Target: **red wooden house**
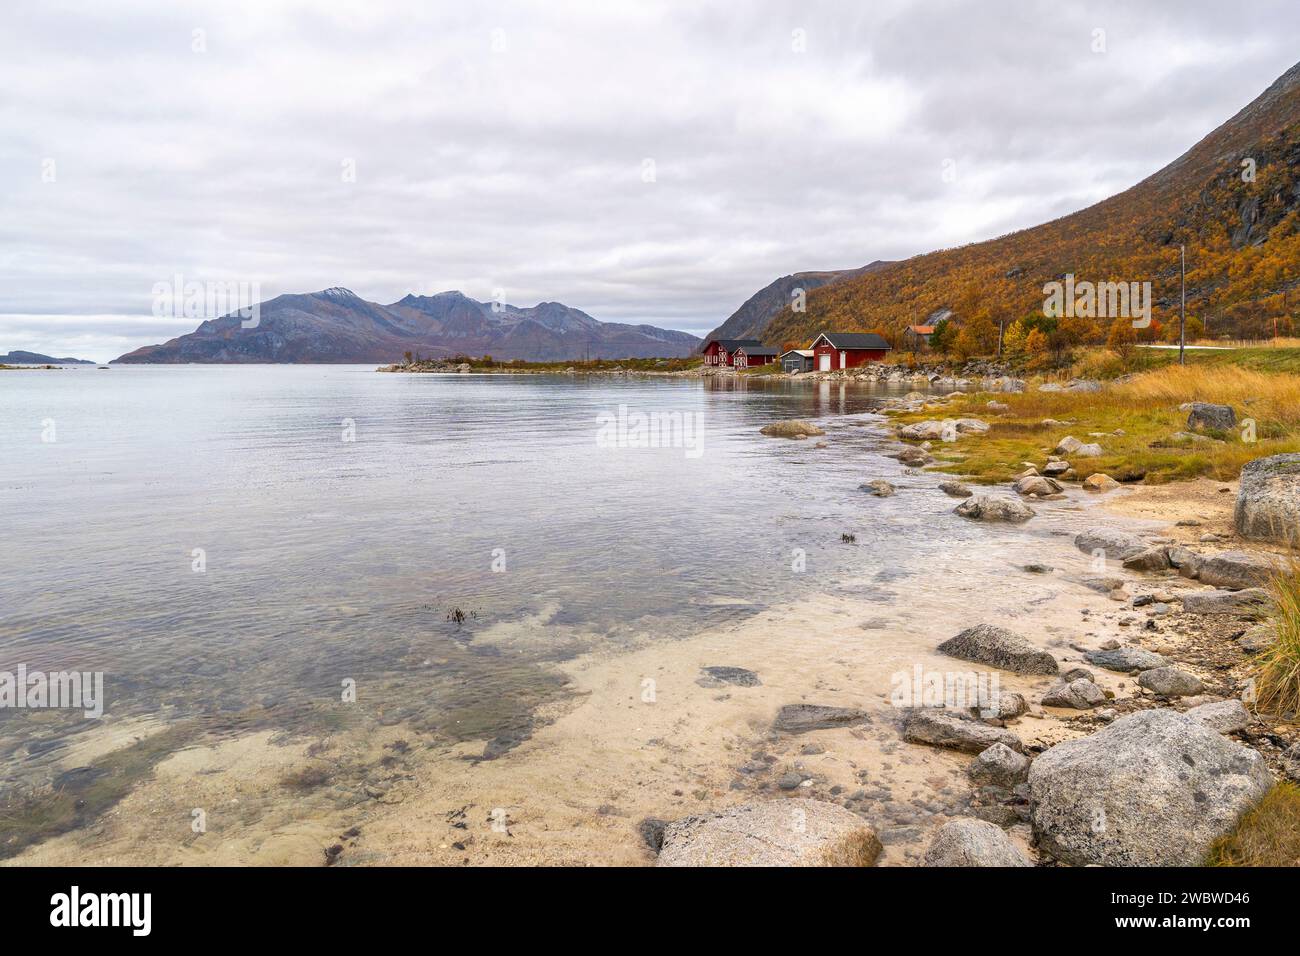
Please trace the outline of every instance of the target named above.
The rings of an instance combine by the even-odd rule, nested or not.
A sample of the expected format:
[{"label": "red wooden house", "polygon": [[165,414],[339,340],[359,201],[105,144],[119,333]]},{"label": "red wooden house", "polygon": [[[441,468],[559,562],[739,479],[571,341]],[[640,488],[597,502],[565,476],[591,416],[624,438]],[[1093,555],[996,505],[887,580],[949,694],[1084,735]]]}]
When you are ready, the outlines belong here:
[{"label": "red wooden house", "polygon": [[743,368],[766,365],[776,361],[779,353],[778,349],[771,347],[752,345],[742,345],[737,347],[733,353],[733,365],[737,368]]},{"label": "red wooden house", "polygon": [[735,365],[735,353],[737,349],[744,347],[761,348],[762,344],[758,339],[710,339],[702,350],[705,365],[732,367]]},{"label": "red wooden house", "polygon": [[841,332],[823,332],[815,339],[811,347],[814,354],[814,370],[825,372],[857,367],[882,360],[893,347],[877,333]]}]

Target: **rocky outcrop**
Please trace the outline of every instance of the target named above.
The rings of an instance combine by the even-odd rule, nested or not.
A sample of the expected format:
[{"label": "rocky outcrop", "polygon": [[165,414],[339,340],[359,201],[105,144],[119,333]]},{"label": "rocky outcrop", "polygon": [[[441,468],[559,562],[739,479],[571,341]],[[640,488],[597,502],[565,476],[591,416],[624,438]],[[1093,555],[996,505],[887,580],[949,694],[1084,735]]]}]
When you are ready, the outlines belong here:
[{"label": "rocky outcrop", "polygon": [[1022,674],[1056,674],[1060,670],[1057,661],[1049,652],[1039,649],[1019,634],[998,626],[982,623],[966,629],[938,646],[938,652],[963,660],[985,664]]},{"label": "rocky outcrop", "polygon": [[803,799],[786,799],[744,804],[713,814],[688,817],[665,826],[657,866],[799,866],[872,865],[882,849],[878,837],[862,818],[835,804]]},{"label": "rocky outcrop", "polygon": [[1126,715],[1095,735],[1054,745],[1034,760],[1029,773],[1031,819],[1041,848],[1061,861],[1074,865],[1133,866],[1194,866],[1202,863],[1213,840],[1231,830],[1236,820],[1270,788],[1273,781],[1262,757],[1194,719],[1165,708]]},{"label": "rocky outcrop", "polygon": [[771,437],[778,437],[792,439],[803,439],[808,437],[824,435],[824,430],[809,422],[801,420],[786,420],[772,423],[760,429],[761,434]]},{"label": "rocky outcrop", "polygon": [[1235,529],[1244,538],[1285,544],[1293,548],[1300,547],[1300,453],[1289,453],[1253,460],[1242,468],[1234,516]]},{"label": "rocky outcrop", "polygon": [[977,495],[964,501],[954,509],[954,514],[974,520],[990,522],[1023,523],[1033,517],[1036,513],[1033,509],[1016,500],[996,498],[985,495]]},{"label": "rocky outcrop", "polygon": [[773,729],[780,732],[791,733],[800,733],[809,731],[859,725],[870,722],[870,716],[864,711],[852,708],[810,704],[791,704],[782,707],[774,720]]},{"label": "rocky outcrop", "polygon": [[1017,752],[1023,751],[1023,744],[1019,737],[1011,731],[993,727],[962,715],[938,709],[926,708],[918,708],[907,711],[903,723],[903,736],[906,741],[977,754],[996,744],[1000,743]]},{"label": "rocky outcrop", "polygon": [[1198,568],[1198,579],[1203,583],[1219,588],[1241,589],[1266,585],[1276,572],[1274,559],[1262,554],[1239,551],[1229,551],[1201,559]]},{"label": "rocky outcrop", "polygon": [[958,818],[947,823],[937,831],[924,857],[924,865],[934,867],[1025,867],[1033,865],[1020,852],[1001,828],[986,821],[970,818]]}]

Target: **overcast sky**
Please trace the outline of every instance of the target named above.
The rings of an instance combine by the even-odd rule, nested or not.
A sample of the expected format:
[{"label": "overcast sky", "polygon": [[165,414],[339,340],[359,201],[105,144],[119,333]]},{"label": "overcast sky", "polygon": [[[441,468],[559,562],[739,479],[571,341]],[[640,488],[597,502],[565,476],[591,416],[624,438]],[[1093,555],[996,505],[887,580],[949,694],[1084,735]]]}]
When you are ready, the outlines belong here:
[{"label": "overcast sky", "polygon": [[412,291],[459,290],[483,300],[500,288],[514,305],[558,300],[607,321],[644,322],[703,334],[774,277],[807,269],[847,268],[991,237],[1078,209],[1129,186],[1170,161],[1248,102],[1300,57],[1300,5],[1294,0],[1131,2],[889,0],[775,3],[549,3],[85,2],[4,0],[0,23],[0,353],[14,348],[103,359],[192,330],[196,320],[153,317],[153,286],[180,274],[186,281],[259,283],[263,298],[342,285],[384,304]]}]

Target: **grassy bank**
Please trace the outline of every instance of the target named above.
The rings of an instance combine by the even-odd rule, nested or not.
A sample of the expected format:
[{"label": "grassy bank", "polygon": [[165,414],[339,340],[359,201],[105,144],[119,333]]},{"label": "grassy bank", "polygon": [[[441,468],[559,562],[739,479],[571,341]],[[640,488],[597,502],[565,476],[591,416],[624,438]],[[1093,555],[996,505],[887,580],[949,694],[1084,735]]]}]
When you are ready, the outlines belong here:
[{"label": "grassy bank", "polygon": [[[1023,461],[1042,465],[1059,440],[1069,434],[1084,442],[1101,444],[1102,457],[1073,460],[1079,479],[1100,471],[1120,481],[1156,483],[1205,476],[1221,480],[1235,478],[1248,460],[1277,453],[1300,451],[1300,374],[1264,372],[1237,365],[1200,362],[1183,367],[1168,364],[1107,386],[1099,392],[1042,392],[1033,385],[1024,394],[982,394],[956,397],[945,408],[896,416],[900,424],[934,418],[977,417],[991,424],[988,434],[965,436],[953,443],[936,442],[931,453],[939,460],[936,470],[967,475],[978,482],[1005,482],[1024,469]],[[1187,412],[1178,410],[1181,404],[1196,401],[1233,405],[1241,422],[1254,421],[1253,435],[1244,427],[1234,431],[1206,433],[1201,439],[1173,437],[1187,430]],[[990,399],[1008,406],[1004,411],[988,408]],[[1067,424],[1043,424],[1049,419]]]}]

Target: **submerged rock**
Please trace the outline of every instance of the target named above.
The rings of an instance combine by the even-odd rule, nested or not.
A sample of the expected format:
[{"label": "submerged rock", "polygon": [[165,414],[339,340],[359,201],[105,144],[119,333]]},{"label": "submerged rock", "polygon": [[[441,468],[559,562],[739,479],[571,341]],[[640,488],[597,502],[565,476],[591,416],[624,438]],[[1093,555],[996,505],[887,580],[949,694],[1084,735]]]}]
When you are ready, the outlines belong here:
[{"label": "submerged rock", "polygon": [[657,866],[870,866],[883,849],[875,832],[862,818],[837,804],[805,799],[784,799],[739,805],[714,814],[693,816],[669,824],[665,829]]},{"label": "submerged rock", "polygon": [[883,479],[876,479],[859,486],[861,491],[865,491],[877,497],[887,497],[895,494],[895,487],[889,482]]},{"label": "submerged rock", "polygon": [[1242,469],[1239,490],[1234,513],[1234,527],[1243,538],[1268,541],[1300,548],[1300,453],[1289,453],[1260,458],[1247,463]]},{"label": "submerged rock", "polygon": [[1021,674],[1056,674],[1060,668],[1051,654],[1036,647],[1022,636],[1002,627],[983,623],[968,628],[938,646],[937,650],[941,653],[964,660],[986,664]]},{"label": "submerged rock", "polygon": [[970,818],[958,818],[947,823],[937,831],[924,857],[925,865],[933,867],[1027,867],[1032,865],[1020,852],[1001,828],[986,821]]},{"label": "submerged rock", "polygon": [[1122,717],[1096,734],[1052,746],[1033,762],[1029,774],[1031,817],[1041,847],[1057,859],[1074,865],[1133,866],[1200,866],[1213,840],[1231,830],[1236,820],[1272,786],[1272,778],[1261,755],[1221,735],[1202,722],[1167,709],[1153,709]]},{"label": "submerged rock", "polygon": [[973,494],[972,490],[963,483],[955,481],[944,481],[939,483],[938,488],[946,494],[952,497],[963,498],[970,498]]},{"label": "submerged rock", "polygon": [[800,733],[815,730],[859,725],[870,722],[870,716],[864,711],[858,709],[812,704],[791,704],[782,707],[774,720],[773,730],[789,733]]},{"label": "submerged rock", "polygon": [[707,666],[701,668],[701,677],[697,679],[696,684],[707,687],[717,687],[727,684],[736,686],[749,687],[760,686],[761,682],[756,673],[748,669],[732,666]]},{"label": "submerged rock", "polygon": [[803,438],[824,435],[824,430],[809,422],[802,420],[785,420],[772,423],[760,429],[761,434],[771,437],[794,438]]}]

